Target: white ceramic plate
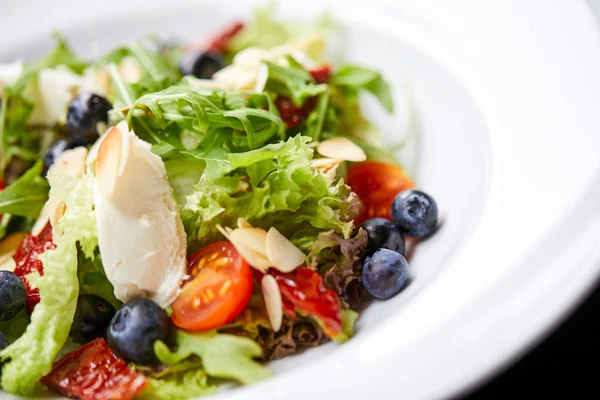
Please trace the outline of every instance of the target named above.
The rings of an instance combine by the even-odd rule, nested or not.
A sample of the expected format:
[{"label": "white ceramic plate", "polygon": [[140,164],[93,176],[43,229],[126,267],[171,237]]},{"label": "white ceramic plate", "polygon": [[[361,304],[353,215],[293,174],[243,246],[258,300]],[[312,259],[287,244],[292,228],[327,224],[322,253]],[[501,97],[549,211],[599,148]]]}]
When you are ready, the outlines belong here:
[{"label": "white ceramic plate", "polygon": [[[389,301],[374,304],[360,317],[357,337],[342,346],[331,344],[273,364],[277,376],[265,382],[216,395],[226,399],[395,398],[417,399],[446,397],[470,387],[511,360],[547,332],[583,295],[600,272],[600,210],[600,46],[597,28],[584,3],[577,0],[489,0],[317,1],[281,1],[282,15],[312,17],[328,7],[343,27],[339,49],[346,59],[380,67],[393,84],[400,111],[406,110],[406,94],[410,92],[416,109],[419,138],[410,155],[418,161],[412,168],[420,187],[435,195],[444,217],[444,226],[437,236],[419,247],[411,265],[412,283],[402,294]],[[194,39],[237,17],[247,17],[255,1],[84,1],[3,0],[0,6],[0,61],[34,57],[50,47],[49,31],[61,29],[85,56],[149,32]],[[370,115],[382,126],[391,141],[406,133],[407,113],[389,119],[374,107]]]}]

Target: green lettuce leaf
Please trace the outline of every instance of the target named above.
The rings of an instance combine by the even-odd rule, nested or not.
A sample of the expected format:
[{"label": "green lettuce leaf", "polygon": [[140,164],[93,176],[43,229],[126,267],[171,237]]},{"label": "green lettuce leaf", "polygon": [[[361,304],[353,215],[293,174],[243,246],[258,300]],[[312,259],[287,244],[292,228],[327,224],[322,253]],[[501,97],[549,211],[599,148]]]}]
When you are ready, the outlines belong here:
[{"label": "green lettuce leaf", "polygon": [[31,393],[39,380],[51,370],[53,361],[67,340],[76,307],[79,290],[77,271],[78,264],[77,243],[88,257],[92,257],[97,243],[92,193],[92,179],[90,175],[79,179],[63,176],[50,178],[51,189],[50,198],[64,200],[67,207],[66,212],[57,225],[54,240],[56,248],[45,252],[40,258],[44,266],[44,275],[32,274],[27,277],[30,283],[39,289],[41,301],[35,308],[31,316],[31,321],[23,335],[8,347],[0,352],[0,359],[5,362],[2,368],[1,385],[4,391],[25,396]]},{"label": "green lettuce leaf", "polygon": [[13,215],[36,218],[40,212],[48,198],[49,186],[47,180],[41,176],[42,168],[42,161],[40,160],[16,181],[0,192],[0,214],[8,213]]},{"label": "green lettuce leaf", "polygon": [[366,90],[374,95],[388,112],[393,112],[393,101],[389,84],[383,78],[379,72],[365,67],[354,65],[345,65],[336,70],[331,80],[332,84],[337,85],[343,88],[348,92],[357,92],[361,90]]},{"label": "green lettuce leaf", "polygon": [[144,392],[140,398],[144,399],[181,400],[209,395],[216,391],[216,387],[208,383],[208,377],[206,373],[203,369],[199,368],[178,373],[170,374],[164,377],[158,378],[147,378],[149,382],[149,386]]},{"label": "green lettuce leaf", "polygon": [[[219,239],[220,235],[215,225],[234,226],[239,217],[243,217],[254,226],[266,228],[274,227],[305,250],[322,230],[332,230],[347,237],[353,228],[353,208],[350,188],[341,181],[333,185],[328,177],[322,174],[311,165],[313,150],[307,145],[309,138],[297,136],[286,141],[244,153],[232,153],[219,160],[206,160],[207,167],[199,182],[193,186],[193,193],[186,196],[186,202],[181,204],[181,216],[190,239],[196,239],[201,246]],[[175,190],[176,199],[183,197]]]},{"label": "green lettuce leaf", "polygon": [[167,345],[160,341],[156,342],[154,347],[156,355],[161,362],[168,365],[176,364],[192,356],[199,357],[208,376],[219,378],[232,379],[244,384],[252,383],[268,377],[272,374],[268,369],[252,359],[262,356],[262,349],[258,344],[250,339],[227,334],[219,334],[215,332],[210,332],[195,334],[185,332],[178,330],[175,336],[176,351],[172,352]]},{"label": "green lettuce leaf", "polygon": [[117,299],[114,295],[114,288],[106,276],[99,254],[93,259],[87,257],[82,251],[78,251],[78,275],[80,294],[94,294],[103,298],[109,302],[118,309],[122,306],[122,302]]}]

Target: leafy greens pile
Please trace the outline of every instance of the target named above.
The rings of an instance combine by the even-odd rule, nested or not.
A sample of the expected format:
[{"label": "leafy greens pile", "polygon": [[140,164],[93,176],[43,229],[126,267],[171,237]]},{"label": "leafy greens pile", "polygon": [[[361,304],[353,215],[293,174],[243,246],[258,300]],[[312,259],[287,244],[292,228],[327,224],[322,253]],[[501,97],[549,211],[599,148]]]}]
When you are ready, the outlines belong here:
[{"label": "leafy greens pile", "polygon": [[[354,64],[337,68],[326,83],[318,83],[307,68],[289,54],[283,63],[265,61],[268,74],[263,92],[199,89],[196,78],[181,76],[177,64],[178,47],[166,52],[142,40],[118,49],[90,64],[77,58],[60,36],[56,48],[36,63],[26,66],[18,80],[2,89],[0,108],[0,179],[11,185],[0,193],[0,239],[11,233],[29,229],[47,200],[50,186],[42,174],[41,159],[51,141],[64,135],[64,120],[49,119],[42,126],[33,117],[43,104],[39,78],[44,71],[61,71],[80,84],[91,77],[104,84],[102,91],[114,106],[110,114],[111,125],[125,119],[140,138],[152,144],[152,151],[163,159],[188,237],[189,253],[222,238],[216,225],[234,226],[239,217],[264,229],[275,227],[307,254],[324,279],[325,284],[343,300],[344,339],[350,336],[357,314],[349,309],[359,304],[360,253],[367,241],[364,231],[354,232],[353,220],[358,210],[357,200],[341,176],[329,177],[313,166],[313,142],[344,135],[364,148],[370,157],[391,159],[390,153],[382,145],[375,129],[361,115],[358,102],[360,92],[372,93],[390,113],[393,107],[390,89],[378,72]],[[56,248],[43,254],[44,276],[31,276],[31,282],[40,289],[41,303],[35,308],[24,334],[0,353],[3,364],[1,382],[4,390],[21,394],[31,393],[39,379],[50,371],[54,359],[67,340],[78,293],[97,293],[118,306],[98,256],[95,217],[91,195],[91,175],[78,179],[53,179],[50,197],[66,201],[67,210],[57,227]],[[177,399],[214,392],[214,378],[249,383],[268,376],[268,371],[253,358],[278,359],[304,346],[314,346],[328,339],[319,325],[309,316],[285,317],[281,331],[272,332],[260,294],[256,290],[247,309],[233,324],[218,332],[194,335],[176,332],[176,351],[159,341],[154,350],[165,368],[162,372],[151,371],[147,394],[167,399]],[[274,47],[298,37],[295,30],[274,20],[266,10],[258,10],[255,21],[233,38],[227,53],[229,59],[239,51],[252,46]],[[305,118],[293,127],[286,125],[275,102],[278,98],[286,98],[296,107],[313,104]],[[304,50],[316,62],[321,62],[322,40],[317,40]],[[121,70],[124,63],[133,61],[139,68],[139,76],[133,81]],[[323,23],[311,34],[319,36],[323,30]]]}]

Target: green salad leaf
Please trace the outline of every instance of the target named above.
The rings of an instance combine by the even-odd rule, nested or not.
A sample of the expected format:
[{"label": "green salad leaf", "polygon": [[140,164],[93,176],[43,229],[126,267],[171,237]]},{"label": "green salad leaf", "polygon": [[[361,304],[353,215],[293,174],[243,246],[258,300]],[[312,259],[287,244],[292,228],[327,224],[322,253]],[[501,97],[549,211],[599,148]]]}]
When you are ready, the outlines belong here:
[{"label": "green salad leaf", "polygon": [[41,176],[42,168],[42,161],[40,160],[16,181],[0,192],[0,214],[8,213],[13,215],[36,218],[40,212],[48,198],[49,186],[47,180]]},{"label": "green salad leaf", "polygon": [[250,339],[227,334],[219,334],[215,332],[210,332],[194,334],[178,330],[175,337],[176,351],[172,352],[166,344],[160,341],[156,342],[154,347],[156,355],[161,362],[168,365],[176,364],[192,356],[200,357],[204,369],[209,376],[220,378],[232,379],[245,384],[256,382],[270,376],[271,372],[264,366],[252,359],[262,356],[262,348],[255,342]]},{"label": "green salad leaf", "polygon": [[137,100],[128,115],[129,124],[141,138],[151,143],[158,144],[161,150],[158,154],[164,157],[170,150],[183,150],[183,132],[198,136],[199,143],[196,149],[190,150],[188,156],[196,158],[208,158],[221,157],[225,151],[242,151],[259,148],[276,137],[283,137],[285,128],[280,118],[273,112],[275,108],[268,94],[242,93],[200,93],[184,85],[170,87],[163,91],[146,95]]},{"label": "green salad leaf", "polygon": [[393,101],[389,84],[383,78],[379,72],[362,66],[354,65],[346,65],[337,69],[331,79],[331,83],[344,88],[347,93],[357,92],[361,90],[366,90],[374,95],[388,112],[393,112]]},{"label": "green salad leaf", "polygon": [[92,193],[92,177],[88,176],[78,179],[65,176],[50,177],[51,189],[50,198],[66,201],[66,212],[57,225],[56,230],[58,234],[54,237],[55,249],[48,250],[40,256],[44,266],[44,275],[34,274],[28,275],[29,282],[40,290],[40,302],[35,308],[31,316],[31,321],[23,335],[8,347],[0,352],[0,359],[5,362],[2,368],[1,385],[4,391],[25,396],[31,393],[40,379],[50,371],[55,358],[67,340],[76,307],[79,290],[77,271],[78,264],[77,243],[88,257],[92,257],[97,243]]},{"label": "green salad leaf", "polygon": [[157,398],[163,400],[180,400],[204,396],[216,392],[216,387],[208,383],[208,375],[203,369],[198,368],[191,370],[170,374],[164,377],[156,378],[147,378],[149,382],[149,386],[144,392],[141,397],[143,399],[152,399]]},{"label": "green salad leaf", "polygon": [[[111,86],[113,90],[111,97],[117,108],[132,106],[136,99],[146,94],[160,91],[177,83],[181,78],[178,66],[174,59],[167,54],[160,52],[156,43],[151,43],[150,39],[139,39],[126,46],[118,48],[109,53],[94,64],[96,68],[106,67],[110,78]],[[141,72],[141,76],[138,82],[126,83],[117,67],[126,57],[132,57],[138,64]]]},{"label": "green salad leaf", "polygon": [[267,62],[268,74],[268,79],[265,88],[266,91],[286,96],[293,100],[295,105],[299,107],[303,105],[308,99],[325,93],[328,89],[327,84],[316,84],[308,71],[289,55],[287,59],[290,65],[286,67],[273,63]]},{"label": "green salad leaf", "polygon": [[[341,181],[333,185],[330,179],[311,165],[313,150],[307,145],[309,138],[297,136],[281,143],[268,145],[260,149],[242,153],[230,153],[217,160],[207,160],[206,172],[193,187],[193,193],[186,196],[186,202],[181,204],[181,214],[189,239],[195,239],[202,245],[217,240],[220,235],[215,225],[234,226],[238,218],[243,217],[255,226],[266,228],[275,227],[285,236],[291,239],[303,248],[309,247],[321,230],[333,230],[347,237],[353,228],[353,220],[350,188]],[[184,197],[175,189],[176,198]],[[182,186],[176,183],[175,188]]]}]

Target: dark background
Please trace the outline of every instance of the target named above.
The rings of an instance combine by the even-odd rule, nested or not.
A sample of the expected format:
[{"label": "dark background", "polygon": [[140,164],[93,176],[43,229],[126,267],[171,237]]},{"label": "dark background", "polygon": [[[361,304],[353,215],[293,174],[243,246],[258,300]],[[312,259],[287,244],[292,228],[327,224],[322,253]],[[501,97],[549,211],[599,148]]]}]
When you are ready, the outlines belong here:
[{"label": "dark background", "polygon": [[458,398],[462,400],[497,399],[510,399],[527,397],[536,398],[586,398],[600,399],[600,280],[593,291],[565,322],[564,322],[544,341],[507,370],[494,378],[483,386],[470,393]]}]

